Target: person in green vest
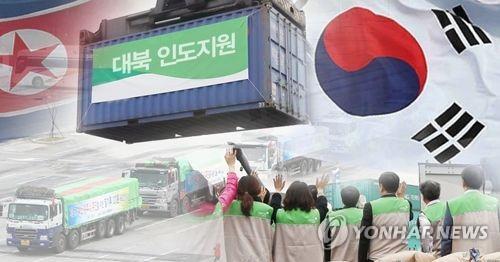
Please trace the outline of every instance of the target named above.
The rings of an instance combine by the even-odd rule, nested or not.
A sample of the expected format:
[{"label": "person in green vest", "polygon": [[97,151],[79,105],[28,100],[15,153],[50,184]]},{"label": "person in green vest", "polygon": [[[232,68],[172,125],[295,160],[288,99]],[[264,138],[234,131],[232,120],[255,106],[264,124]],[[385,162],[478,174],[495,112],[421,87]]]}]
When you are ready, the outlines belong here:
[{"label": "person in green vest", "polygon": [[375,261],[387,255],[404,251],[408,249],[406,240],[409,222],[413,219],[411,203],[410,201],[396,195],[400,186],[399,181],[399,176],[392,172],[386,172],[381,174],[379,178],[380,198],[370,202],[364,206],[359,240],[358,261],[362,262],[367,261]]},{"label": "person in green vest", "polygon": [[420,184],[419,189],[421,193],[423,202],[426,204],[419,216],[417,223],[420,232],[421,250],[426,253],[430,253],[436,257],[440,257],[441,241],[440,231],[442,227],[445,211],[446,203],[439,201],[441,188],[439,183],[430,179]]},{"label": "person in green vest", "polygon": [[[475,257],[480,255],[484,255],[496,252],[500,252],[500,226],[499,221],[500,213],[498,199],[484,194],[479,191],[484,186],[484,174],[482,169],[477,166],[469,166],[461,172],[463,187],[465,191],[462,195],[447,202],[444,219],[441,246],[441,256],[445,256],[452,253],[465,252]],[[479,232],[476,234],[471,234],[471,232]]]},{"label": "person in green vest", "polygon": [[344,207],[341,209],[329,212],[326,217],[330,229],[328,233],[334,238],[327,246],[330,250],[325,250],[325,257],[331,259],[327,261],[357,261],[358,257],[358,234],[363,214],[363,210],[357,207],[360,196],[360,194],[357,188],[352,186],[347,186],[340,191],[341,197]]},{"label": "person in green vest", "polygon": [[[225,252],[227,261],[272,261],[273,231],[271,224],[271,217],[273,213],[273,208],[266,204],[262,203],[266,191],[256,176],[247,176],[241,177],[237,184],[236,199],[232,201],[227,210],[225,210],[223,215]],[[230,172],[235,172],[234,163],[236,159],[231,159],[228,163],[230,167]]]},{"label": "person in green vest", "polygon": [[281,196],[280,192],[283,188],[284,182],[281,175],[274,180],[277,193],[272,194],[271,206],[275,209],[275,230],[273,252],[273,262],[280,262],[298,261],[319,262],[323,262],[323,245],[318,233],[320,221],[320,216],[319,212],[315,207],[315,203],[307,185],[303,182],[295,181],[289,187],[285,195],[283,202],[283,206],[281,206]]}]

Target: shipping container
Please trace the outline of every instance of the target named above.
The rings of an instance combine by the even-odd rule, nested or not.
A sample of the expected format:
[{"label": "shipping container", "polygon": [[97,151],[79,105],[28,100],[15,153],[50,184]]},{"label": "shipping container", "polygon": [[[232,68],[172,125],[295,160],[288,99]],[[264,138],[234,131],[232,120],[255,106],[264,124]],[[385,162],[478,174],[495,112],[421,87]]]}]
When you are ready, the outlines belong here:
[{"label": "shipping container", "polygon": [[306,49],[305,30],[269,4],[257,6],[210,16],[87,45],[82,48],[83,56],[79,87],[78,124],[76,131],[129,143],[171,138],[281,126],[308,122],[306,110]]},{"label": "shipping container", "polygon": [[410,221],[409,226],[409,233],[407,237],[408,245],[408,249],[413,250],[420,251],[421,249],[421,245],[419,232],[417,226],[417,220],[419,216],[420,212],[421,211],[417,211],[413,210],[413,219]]},{"label": "shipping container", "polygon": [[334,183],[328,185],[325,191],[325,195],[331,204],[333,209],[338,209],[343,208],[343,204],[341,198],[340,193],[343,188],[347,186],[354,186],[359,190],[360,194],[360,198],[364,198],[367,202],[373,200],[378,199],[380,196],[378,184],[378,181],[374,179],[363,179],[361,180],[356,180]]}]

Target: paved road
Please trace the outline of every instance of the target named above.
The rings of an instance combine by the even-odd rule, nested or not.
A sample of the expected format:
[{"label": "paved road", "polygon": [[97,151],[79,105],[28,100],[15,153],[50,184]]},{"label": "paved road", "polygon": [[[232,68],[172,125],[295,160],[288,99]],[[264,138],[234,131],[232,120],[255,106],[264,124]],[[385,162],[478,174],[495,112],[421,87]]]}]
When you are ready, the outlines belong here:
[{"label": "paved road", "polygon": [[[0,261],[98,261],[214,261],[214,247],[221,241],[221,237],[215,237],[212,232],[217,229],[218,221],[208,221],[202,222],[186,215],[174,218],[166,219],[155,217],[144,217],[128,228],[125,234],[107,239],[86,241],[75,250],[56,255],[49,251],[32,251],[25,253],[18,252],[16,248],[6,246],[4,240],[0,245]],[[0,228],[5,228],[6,220],[0,218]],[[6,239],[6,234],[3,229],[0,233],[0,239]]]},{"label": "paved road", "polygon": [[[145,160],[155,156],[167,154],[173,156],[185,154],[200,146],[203,140],[187,143],[177,143],[180,147],[171,142],[145,143],[134,145],[127,145],[115,142],[82,135],[71,134],[61,141],[48,143],[45,139],[22,139],[5,142],[0,144],[0,199],[12,197],[19,186],[24,185],[35,185],[52,187],[87,177],[98,176],[120,176],[122,170],[131,167],[136,161]],[[188,215],[167,219],[158,216],[147,214],[138,221],[123,235],[97,241],[88,241],[73,251],[68,251],[58,255],[54,255],[50,252],[31,252],[23,255],[14,248],[6,246],[5,218],[0,218],[0,261],[156,261],[203,261],[213,255],[217,240],[209,241],[217,230],[212,224],[194,219]],[[223,143],[215,139],[213,143]]]},{"label": "paved road", "polygon": [[[131,167],[136,161],[145,160],[158,155],[175,157],[185,155],[201,147],[208,148],[212,146],[223,145],[227,141],[235,141],[239,139],[220,136],[211,136],[209,145],[206,138],[190,139],[188,144],[181,140],[163,141],[128,145],[84,135],[71,134],[61,141],[48,143],[45,139],[22,139],[0,143],[0,200],[14,195],[15,190],[22,185],[35,185],[52,187],[91,176],[120,176],[122,170]],[[203,221],[190,215],[167,219],[153,215],[146,215],[129,228],[124,235],[96,241],[87,241],[75,250],[56,255],[50,252],[30,252],[24,255],[15,248],[6,246],[5,218],[0,218],[0,261],[143,261],[213,261],[217,245],[222,245],[220,224],[216,221]],[[312,184],[318,174],[302,178],[289,178],[289,180],[300,179]],[[268,187],[272,190],[272,176],[266,175],[263,179]],[[224,147],[221,147],[221,163],[224,167],[223,157]]]}]

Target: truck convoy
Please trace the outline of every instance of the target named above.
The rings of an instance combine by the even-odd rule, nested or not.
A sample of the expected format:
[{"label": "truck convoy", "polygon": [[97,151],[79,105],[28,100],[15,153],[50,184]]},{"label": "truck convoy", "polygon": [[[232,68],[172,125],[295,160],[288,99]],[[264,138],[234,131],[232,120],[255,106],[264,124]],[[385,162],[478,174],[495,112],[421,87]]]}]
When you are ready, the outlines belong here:
[{"label": "truck convoy", "polygon": [[51,249],[57,253],[60,253],[67,249],[75,249],[82,241],[94,238],[106,238],[123,234],[127,226],[136,219],[137,211],[141,204],[141,199],[139,195],[139,184],[136,178],[117,178],[93,177],[52,189],[41,187],[24,186],[17,189],[15,201],[9,204],[7,220],[7,245],[16,247],[23,252],[31,248]]},{"label": "truck convoy", "polygon": [[221,179],[215,179],[207,178],[198,171],[193,169],[189,161],[183,159],[167,158],[157,158],[152,161],[143,163],[137,163],[133,169],[125,170],[122,174],[123,177],[127,177],[136,178],[139,182],[139,189],[143,202],[140,210],[140,214],[146,211],[151,212],[160,212],[170,217],[174,217],[180,214],[189,212],[197,208],[203,203],[215,200],[216,192],[224,186],[224,181]]}]

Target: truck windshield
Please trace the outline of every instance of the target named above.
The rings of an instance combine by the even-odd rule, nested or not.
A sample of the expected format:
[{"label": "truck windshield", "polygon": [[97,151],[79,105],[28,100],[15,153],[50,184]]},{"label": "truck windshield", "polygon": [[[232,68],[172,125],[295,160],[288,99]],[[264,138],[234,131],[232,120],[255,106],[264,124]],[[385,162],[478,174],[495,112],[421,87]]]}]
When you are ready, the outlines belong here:
[{"label": "truck windshield", "polygon": [[43,221],[47,220],[48,216],[48,207],[44,205],[21,204],[9,204],[8,218],[14,220],[39,221]]},{"label": "truck windshield", "polygon": [[167,177],[165,173],[164,172],[160,172],[160,170],[156,170],[136,169],[138,170],[133,170],[130,175],[133,178],[137,178],[141,187],[163,187],[167,185]]},{"label": "truck windshield", "polygon": [[266,159],[266,147],[250,147],[246,148],[243,148],[243,151],[247,157],[248,160],[251,161],[258,162],[267,160]]}]

